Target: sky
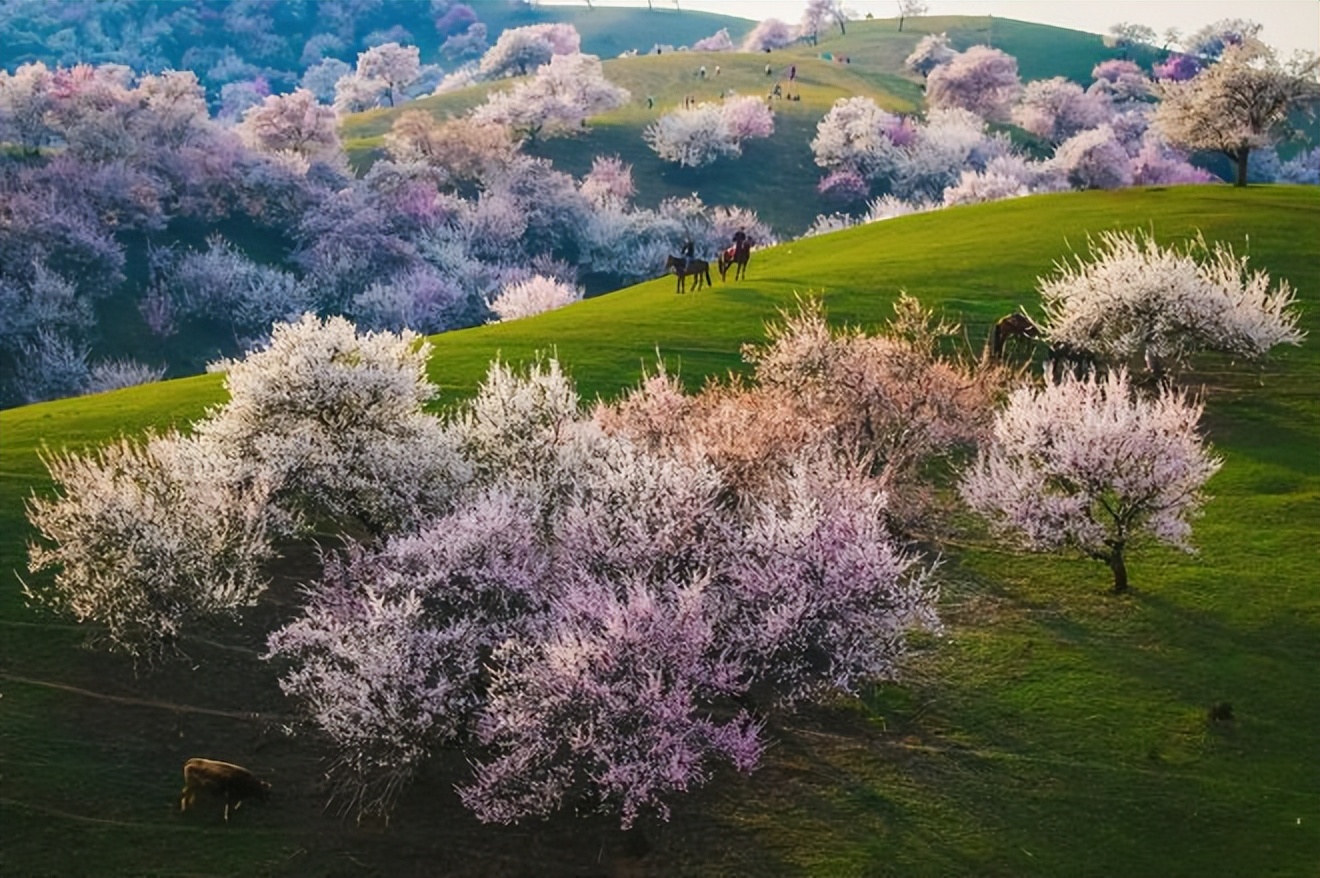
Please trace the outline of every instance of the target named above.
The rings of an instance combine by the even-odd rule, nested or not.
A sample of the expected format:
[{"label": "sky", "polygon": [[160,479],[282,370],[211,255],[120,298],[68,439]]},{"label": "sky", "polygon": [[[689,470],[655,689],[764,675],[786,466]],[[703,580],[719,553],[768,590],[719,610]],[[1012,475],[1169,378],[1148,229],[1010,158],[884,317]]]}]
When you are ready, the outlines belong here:
[{"label": "sky", "polygon": [[[927,0],[930,15],[992,15],[1104,34],[1114,23],[1125,22],[1148,25],[1162,35],[1168,27],[1177,27],[1184,35],[1223,18],[1245,18],[1263,24],[1262,39],[1286,57],[1295,49],[1320,53],[1320,0],[1125,0]],[[775,17],[791,22],[798,21],[806,0],[680,0],[681,7],[755,19]],[[868,11],[876,17],[891,18],[898,14],[895,0],[846,0],[845,6],[863,17]],[[644,6],[647,0],[596,0],[597,5]],[[657,8],[669,6],[673,0],[652,0]]]}]

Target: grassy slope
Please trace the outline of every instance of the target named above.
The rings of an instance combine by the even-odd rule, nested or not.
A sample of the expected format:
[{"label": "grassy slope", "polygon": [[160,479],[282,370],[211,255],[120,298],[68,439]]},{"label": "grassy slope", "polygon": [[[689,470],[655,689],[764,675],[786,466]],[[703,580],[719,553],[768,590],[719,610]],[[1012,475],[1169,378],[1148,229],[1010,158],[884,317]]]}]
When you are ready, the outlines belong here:
[{"label": "grassy slope", "polygon": [[[816,124],[837,98],[865,94],[890,111],[912,113],[922,108],[921,85],[904,73],[903,62],[925,32],[948,32],[959,48],[987,41],[1019,57],[1023,80],[1063,75],[1088,83],[1093,65],[1116,54],[1092,34],[1010,20],[967,17],[910,19],[900,33],[895,19],[850,22],[846,36],[833,29],[823,33],[817,46],[800,45],[771,53],[687,53],[605,60],[606,76],[632,92],[630,105],[592,120],[592,129],[579,137],[554,139],[529,147],[529,153],[550,158],[559,169],[579,176],[589,170],[593,156],[617,154],[633,165],[640,204],[653,206],[664,198],[699,191],[708,204],[736,204],[753,208],[781,234],[799,235],[818,214],[832,210],[814,191],[820,175],[809,148]],[[658,116],[683,103],[685,96],[714,101],[725,90],[742,94],[768,94],[776,80],[786,83],[789,65],[796,65],[800,102],[775,102],[776,132],[770,139],[746,143],[743,156],[699,169],[683,169],[659,160],[640,137],[644,128]],[[399,110],[380,110],[351,117],[344,123],[343,136],[356,165],[367,164]],[[407,109],[424,109],[440,117],[460,115],[484,100],[487,85],[410,103]],[[707,80],[697,77],[701,65],[709,71]],[[655,108],[646,109],[646,97],[654,98]],[[772,77],[764,75],[766,62],[772,65]],[[722,67],[719,78],[712,75],[716,65]]]},{"label": "grassy slope", "polygon": [[[838,321],[875,323],[901,287],[965,320],[978,341],[991,318],[1033,300],[1033,279],[1092,231],[1117,226],[1151,228],[1165,241],[1193,233],[1249,244],[1256,265],[1293,281],[1302,295],[1311,343],[1279,358],[1265,374],[1209,359],[1191,380],[1211,382],[1206,428],[1226,464],[1197,533],[1198,557],[1151,550],[1132,559],[1133,597],[1104,597],[1105,570],[1091,562],[1017,557],[980,542],[958,547],[945,565],[947,633],[915,667],[910,681],[777,723],[767,767],[748,778],[729,777],[681,802],[671,824],[649,827],[652,854],[638,863],[604,820],[564,818],[512,830],[479,826],[458,807],[450,787],[462,772],[452,761],[437,766],[409,797],[390,829],[345,827],[319,814],[314,751],[282,741],[246,718],[199,715],[180,706],[277,714],[283,709],[269,672],[248,654],[193,640],[188,663],[135,678],[123,663],[76,649],[77,632],[27,611],[11,575],[0,590],[0,826],[0,870],[7,874],[403,874],[908,875],[1312,875],[1320,853],[1320,764],[1313,741],[1320,716],[1312,672],[1320,655],[1320,591],[1314,575],[1314,536],[1320,528],[1320,413],[1313,387],[1320,365],[1320,269],[1303,243],[1320,237],[1320,193],[1298,189],[1194,189],[1049,196],[907,218],[754,254],[751,281],[678,298],[664,278],[528,321],[439,336],[433,371],[451,400],[472,390],[494,352],[519,360],[553,343],[587,395],[617,393],[659,346],[691,383],[736,365],[738,344],[761,337],[761,322],[800,291],[820,290]],[[45,483],[32,449],[41,439],[76,444],[194,416],[221,394],[214,376],[0,412],[0,569],[22,565],[22,496]],[[183,819],[172,812],[179,761],[200,753],[274,769],[280,798],[220,831],[214,814]],[[211,639],[252,648],[283,609],[275,604],[244,628],[220,627]],[[177,705],[175,709],[125,703],[14,681],[15,676]],[[1204,709],[1218,699],[1232,702],[1238,719],[1224,727],[1207,726]]]}]

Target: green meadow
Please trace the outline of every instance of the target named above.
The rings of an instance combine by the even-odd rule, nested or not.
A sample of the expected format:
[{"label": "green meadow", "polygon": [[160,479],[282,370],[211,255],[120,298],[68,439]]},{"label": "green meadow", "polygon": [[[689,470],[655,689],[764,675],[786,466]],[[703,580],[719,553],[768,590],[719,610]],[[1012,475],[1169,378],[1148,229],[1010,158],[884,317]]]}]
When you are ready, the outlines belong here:
[{"label": "green meadow", "polygon": [[[739,345],[762,339],[764,323],[801,295],[819,295],[836,324],[878,325],[901,289],[963,324],[965,344],[978,354],[992,320],[1019,307],[1036,309],[1035,279],[1105,228],[1142,229],[1169,243],[1200,233],[1250,254],[1253,265],[1296,287],[1308,340],[1259,366],[1206,355],[1181,379],[1207,401],[1203,430],[1225,462],[1194,534],[1197,555],[1146,549],[1131,558],[1132,595],[1108,596],[1108,572],[1094,561],[1015,554],[968,522],[941,546],[944,632],[922,640],[903,681],[772,721],[766,763],[749,777],[726,773],[676,803],[672,821],[645,825],[643,846],[605,817],[564,815],[515,827],[482,826],[461,807],[453,788],[465,770],[460,756],[443,753],[427,767],[388,826],[347,823],[324,809],[323,749],[281,733],[289,718],[272,670],[259,660],[265,634],[292,612],[296,584],[317,575],[310,547],[291,544],[269,597],[238,621],[218,623],[186,639],[180,659],[152,671],[82,648],[86,631],[26,608],[19,579],[25,566],[25,497],[50,489],[37,449],[75,447],[191,420],[224,396],[218,376],[203,376],[0,412],[0,874],[18,876],[442,876],[535,875],[776,876],[1314,876],[1320,859],[1320,707],[1314,673],[1320,658],[1320,394],[1320,261],[1320,193],[1315,188],[1214,186],[1047,195],[907,217],[754,252],[747,280],[680,296],[664,277],[531,319],[436,336],[431,369],[444,407],[472,393],[493,356],[519,363],[551,350],[565,363],[586,399],[618,394],[660,353],[690,388],[740,368]],[[269,804],[242,807],[226,827],[216,812],[177,813],[181,763],[197,754],[237,761],[270,776],[276,789]],[[1209,707],[1231,703],[1233,720],[1212,722]]]}]

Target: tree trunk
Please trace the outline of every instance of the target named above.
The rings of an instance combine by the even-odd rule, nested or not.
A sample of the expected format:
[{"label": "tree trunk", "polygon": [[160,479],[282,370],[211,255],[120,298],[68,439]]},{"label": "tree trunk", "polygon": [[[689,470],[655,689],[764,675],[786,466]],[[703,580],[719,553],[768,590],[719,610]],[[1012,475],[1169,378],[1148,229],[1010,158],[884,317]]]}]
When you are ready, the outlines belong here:
[{"label": "tree trunk", "polygon": [[1114,580],[1112,594],[1125,594],[1128,590],[1128,579],[1124,556],[1124,549],[1122,544],[1114,547],[1106,560],[1113,574]]},{"label": "tree trunk", "polygon": [[1244,188],[1247,184],[1248,172],[1249,149],[1242,149],[1234,157],[1236,164],[1236,175],[1235,186]]},{"label": "tree trunk", "polygon": [[898,26],[898,32],[902,32],[903,28],[904,20],[904,16],[900,15]]}]

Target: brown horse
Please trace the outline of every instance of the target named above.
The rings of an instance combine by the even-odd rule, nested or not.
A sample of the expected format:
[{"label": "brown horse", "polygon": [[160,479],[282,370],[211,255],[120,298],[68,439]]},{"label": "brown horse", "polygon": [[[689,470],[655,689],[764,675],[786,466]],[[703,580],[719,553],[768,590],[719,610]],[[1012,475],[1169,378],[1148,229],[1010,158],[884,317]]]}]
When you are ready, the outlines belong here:
[{"label": "brown horse", "polygon": [[[1049,342],[1048,359],[1052,380],[1058,383],[1065,371],[1079,378],[1096,366],[1094,357],[1088,352],[1066,342]],[[993,327],[991,337],[991,352],[995,359],[1002,359],[1007,341],[1012,338],[1021,338],[1035,341],[1043,338],[1043,333],[1025,314],[1015,313],[1001,318]]]},{"label": "brown horse", "polygon": [[693,291],[698,291],[705,285],[712,285],[708,261],[679,256],[669,255],[665,265],[665,271],[674,270],[677,278],[677,293],[686,293],[686,277],[691,274],[695,279]]},{"label": "brown horse", "polygon": [[727,281],[727,270],[731,265],[735,266],[735,281],[744,279],[750,258],[750,253],[752,245],[750,241],[742,241],[720,252],[718,266],[722,281]]},{"label": "brown horse", "polygon": [[1023,313],[1013,313],[1002,318],[995,323],[991,335],[991,353],[997,359],[1002,358],[1006,342],[1011,338],[1024,338],[1030,340],[1034,340],[1040,337],[1040,329]]}]

